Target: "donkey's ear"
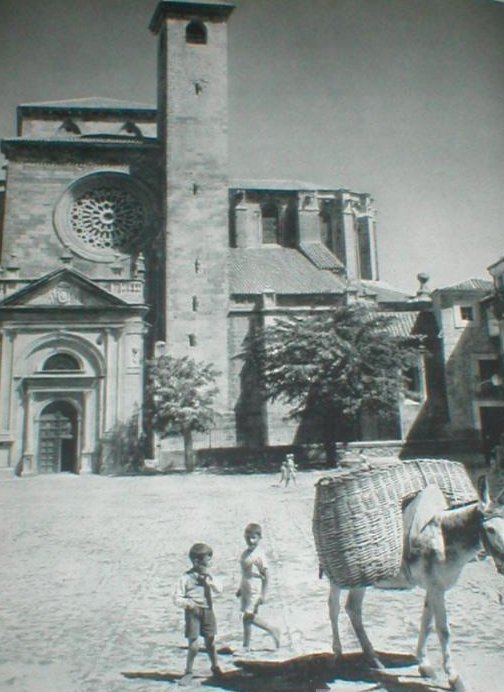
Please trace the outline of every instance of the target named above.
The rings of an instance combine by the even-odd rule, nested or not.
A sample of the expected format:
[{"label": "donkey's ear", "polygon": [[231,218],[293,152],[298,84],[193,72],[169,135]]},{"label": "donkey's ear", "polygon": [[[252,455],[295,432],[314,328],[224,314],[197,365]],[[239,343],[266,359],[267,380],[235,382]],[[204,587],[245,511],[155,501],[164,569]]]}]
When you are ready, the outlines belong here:
[{"label": "donkey's ear", "polygon": [[494,500],[494,502],[495,504],[504,505],[504,488],[497,496]]},{"label": "donkey's ear", "polygon": [[489,506],[491,502],[490,497],[487,477],[483,474],[478,480],[478,490],[481,504],[484,508]]}]

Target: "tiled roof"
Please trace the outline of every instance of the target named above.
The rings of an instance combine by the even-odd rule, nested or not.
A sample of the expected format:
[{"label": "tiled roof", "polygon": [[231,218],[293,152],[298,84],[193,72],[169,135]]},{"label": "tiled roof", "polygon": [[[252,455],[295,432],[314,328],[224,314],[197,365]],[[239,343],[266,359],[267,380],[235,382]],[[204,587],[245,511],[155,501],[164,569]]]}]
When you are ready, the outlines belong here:
[{"label": "tiled roof", "polygon": [[493,285],[491,281],[485,279],[477,278],[471,278],[462,282],[437,289],[437,292],[460,291],[490,291]]},{"label": "tiled roof", "polygon": [[379,303],[396,302],[404,302],[410,299],[410,295],[401,290],[391,286],[387,282],[381,281],[372,281],[364,280],[360,283],[369,293],[376,294],[376,298]]},{"label": "tiled roof", "polygon": [[272,290],[278,294],[282,294],[343,293],[345,289],[345,283],[331,272],[318,269],[297,250],[275,246],[264,246],[260,248],[234,249],[230,250],[230,285],[232,294],[260,294],[266,289]]},{"label": "tiled roof", "polygon": [[301,251],[318,269],[329,270],[340,270],[344,268],[342,264],[334,254],[321,242],[305,242],[298,245]]},{"label": "tiled roof", "polygon": [[70,109],[102,110],[104,109],[131,110],[142,110],[155,111],[156,107],[152,105],[148,104],[115,99],[106,97],[84,97],[82,98],[70,99],[58,101],[53,101],[21,104],[19,108],[33,109],[44,108],[65,110]]},{"label": "tiled roof", "polygon": [[433,336],[437,335],[438,331],[434,315],[430,312],[424,311],[409,311],[405,312],[390,312],[382,313],[395,317],[389,327],[390,333],[397,337],[420,336],[418,335]]}]

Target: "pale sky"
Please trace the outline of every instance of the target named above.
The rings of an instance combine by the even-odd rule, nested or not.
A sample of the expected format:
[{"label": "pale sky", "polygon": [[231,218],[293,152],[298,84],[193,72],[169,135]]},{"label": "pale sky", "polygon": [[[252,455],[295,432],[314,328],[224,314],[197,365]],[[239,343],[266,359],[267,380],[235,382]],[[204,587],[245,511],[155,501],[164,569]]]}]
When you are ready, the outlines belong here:
[{"label": "pale sky", "polygon": [[[490,0],[239,0],[229,22],[230,168],[231,177],[301,179],[325,186],[372,193],[378,213],[380,278],[413,292],[418,271],[429,272],[433,289],[476,276],[488,278],[486,267],[504,254],[504,4]],[[156,40],[147,29],[157,1],[151,0],[0,0],[0,137],[14,137],[16,104],[96,95],[155,104],[156,72]]]}]

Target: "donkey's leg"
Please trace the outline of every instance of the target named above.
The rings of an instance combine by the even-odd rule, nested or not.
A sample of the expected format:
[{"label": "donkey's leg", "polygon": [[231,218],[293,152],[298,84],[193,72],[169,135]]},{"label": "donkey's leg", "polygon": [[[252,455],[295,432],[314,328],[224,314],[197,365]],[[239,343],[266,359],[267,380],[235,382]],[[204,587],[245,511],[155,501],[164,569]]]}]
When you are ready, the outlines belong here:
[{"label": "donkey's leg", "polygon": [[446,610],[445,599],[445,592],[441,589],[432,590],[433,600],[433,605],[437,632],[439,639],[442,652],[444,670],[448,676],[448,680],[451,687],[459,692],[463,692],[467,689],[462,681],[451,660],[450,639],[450,629]]},{"label": "donkey's leg", "polygon": [[426,652],[426,647],[427,639],[432,630],[432,621],[434,616],[433,603],[428,591],[425,598],[417,647],[417,658],[419,665],[419,671],[422,676],[427,678],[434,677],[434,670],[427,657]]},{"label": "donkey's leg", "polygon": [[366,591],[366,587],[358,587],[350,589],[345,608],[366,658],[373,666],[382,669],[383,667],[377,656],[364,628],[362,618],[362,604]]},{"label": "donkey's leg", "polygon": [[330,589],[328,601],[330,619],[331,621],[333,639],[332,644],[333,651],[338,658],[342,655],[342,647],[339,635],[338,621],[340,609],[340,594],[341,590],[339,586],[330,581]]}]

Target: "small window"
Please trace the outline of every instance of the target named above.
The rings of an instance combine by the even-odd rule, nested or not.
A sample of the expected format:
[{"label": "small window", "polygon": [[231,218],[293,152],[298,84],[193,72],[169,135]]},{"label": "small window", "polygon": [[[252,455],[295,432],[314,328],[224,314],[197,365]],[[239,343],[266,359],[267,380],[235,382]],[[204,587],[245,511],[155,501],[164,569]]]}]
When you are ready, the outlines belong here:
[{"label": "small window", "polygon": [[474,321],[474,308],[471,306],[460,306],[460,316],[462,320],[467,321]]},{"label": "small window", "polygon": [[205,26],[201,22],[197,21],[191,21],[186,28],[186,42],[192,44],[207,44],[207,32]]},{"label": "small window", "polygon": [[57,353],[57,354],[50,356],[44,364],[43,371],[80,371],[81,369],[80,364],[74,356],[64,353]]},{"label": "small window", "polygon": [[196,345],[196,335],[194,334],[189,334],[188,336],[189,342],[189,346],[191,347],[195,347]]}]

